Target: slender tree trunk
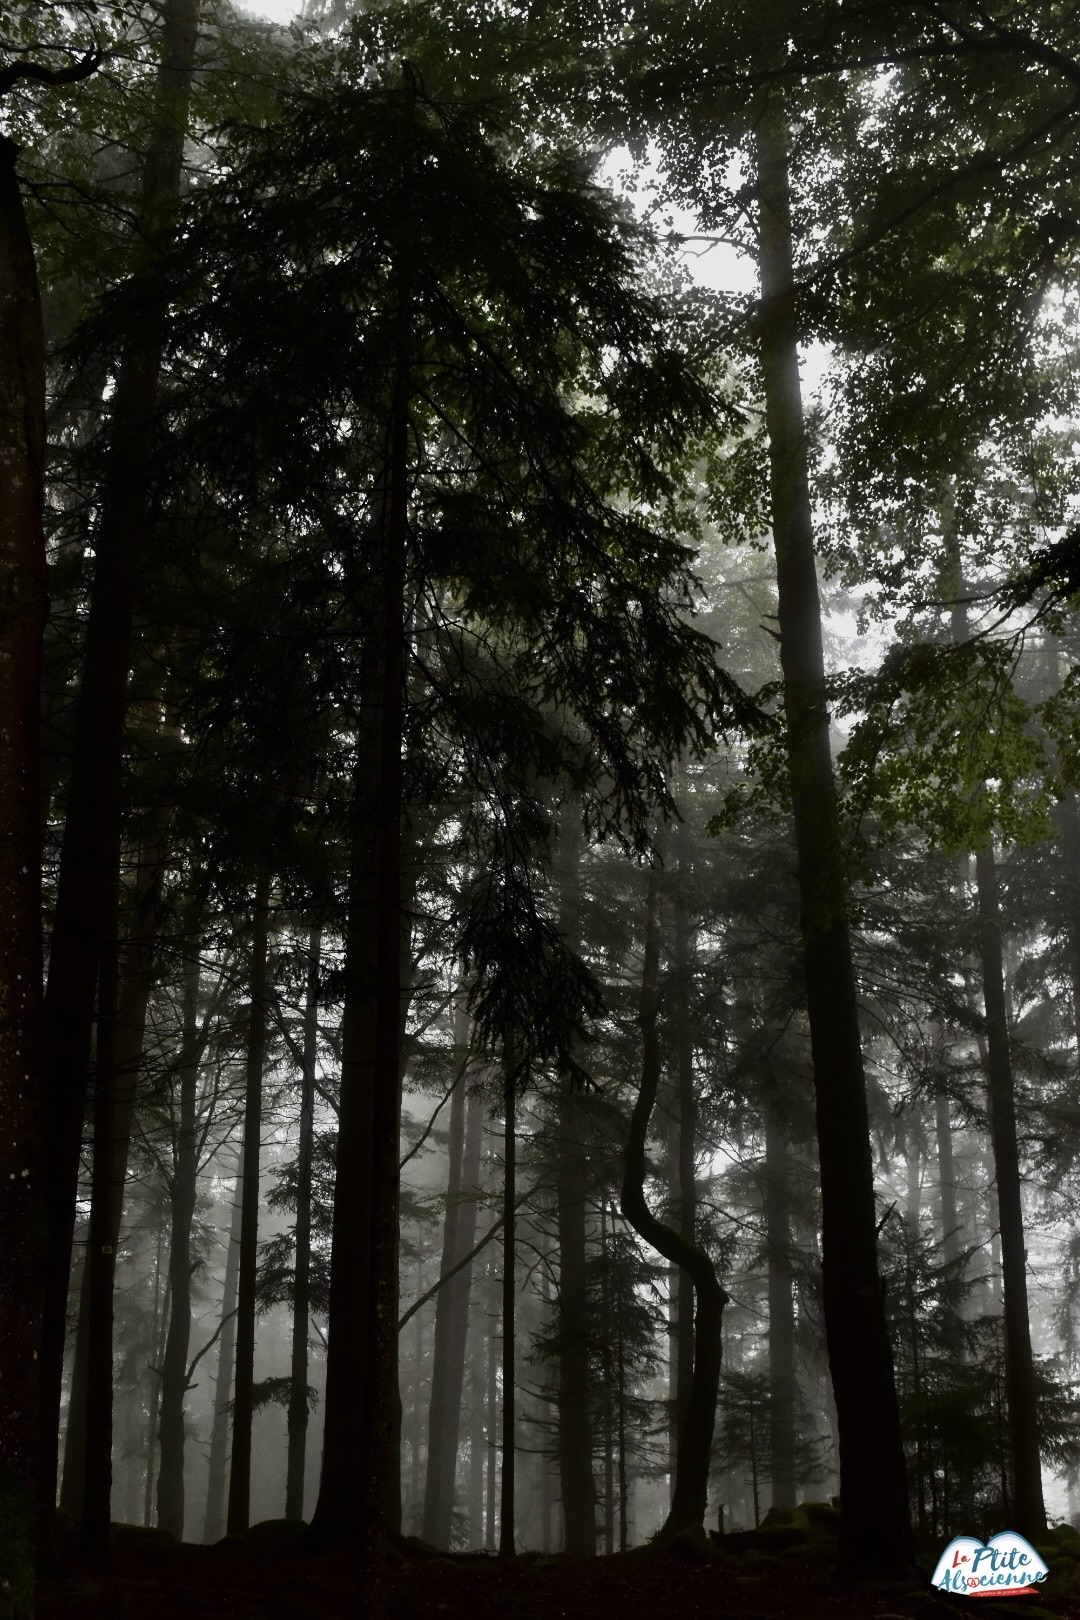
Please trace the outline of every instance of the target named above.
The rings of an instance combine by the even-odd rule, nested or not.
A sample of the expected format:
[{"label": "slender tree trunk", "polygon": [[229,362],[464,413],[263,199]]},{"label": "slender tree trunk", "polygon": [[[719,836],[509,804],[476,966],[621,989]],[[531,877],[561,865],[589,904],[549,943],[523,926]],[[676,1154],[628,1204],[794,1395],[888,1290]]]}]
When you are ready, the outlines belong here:
[{"label": "slender tree trunk", "polygon": [[306,1448],[308,1420],[308,1351],[311,1237],[312,1166],[321,950],[321,928],[311,927],[308,938],[308,970],[304,1026],[302,1086],[298,1156],[290,1397],[288,1411],[288,1443],[285,1518],[296,1520],[303,1519]]},{"label": "slender tree trunk", "polygon": [[47,608],[45,551],[42,525],[45,434],[45,368],[41,313],[35,262],[15,168],[16,146],[0,135],[0,603],[0,939],[0,1230],[4,1235],[4,1261],[0,1281],[0,1564],[5,1584],[0,1593],[0,1618],[22,1620],[32,1614],[37,1512],[56,1475],[39,1477],[44,1273],[47,1236],[47,1163],[43,1100],[42,949],[40,784],[40,688],[43,632]]},{"label": "slender tree trunk", "polygon": [[515,1553],[515,1399],[516,1395],[515,1340],[516,1121],[517,1058],[514,1044],[509,1038],[504,1045],[505,1096],[504,1104],[503,1263],[502,1291],[502,1466],[499,1555],[512,1557]]},{"label": "slender tree trunk", "polygon": [[496,1521],[498,1434],[498,1371],[495,1333],[491,1331],[488,1338],[487,1357],[486,1424],[485,1440],[487,1451],[486,1489],[485,1500],[485,1547],[493,1552],[496,1547]]},{"label": "slender tree trunk", "polygon": [[639,1019],[642,1035],[642,1077],[630,1124],[621,1196],[621,1211],[639,1235],[665,1258],[690,1271],[696,1296],[694,1364],[685,1421],[679,1435],[675,1490],[661,1536],[665,1539],[684,1529],[704,1524],[722,1352],[722,1314],[728,1298],[705,1251],[651,1214],[645,1198],[646,1142],[661,1072],[658,1026],[660,895],[657,867],[650,868]]},{"label": "slender tree trunk", "polygon": [[[153,948],[161,918],[160,885],[166,862],[164,843],[153,837],[140,851],[134,888],[135,917],[132,935],[124,952],[114,1025],[105,1043],[99,1039],[96,1066],[99,1075],[104,1075],[111,1092],[111,1167],[107,1190],[108,1244],[116,1251],[119,1241],[132,1128],[144,1042],[147,1010],[153,979]],[[91,1252],[88,1248],[80,1292],[78,1323],[71,1381],[60,1506],[75,1521],[82,1520],[87,1468],[86,1426],[88,1398],[100,1413],[112,1396],[102,1385],[107,1381],[111,1392],[112,1345],[111,1340],[112,1282],[101,1289],[98,1308],[106,1307],[99,1332],[101,1349],[97,1362],[98,1374],[92,1397],[89,1390]],[[109,1446],[112,1438],[106,1426],[99,1425],[99,1446]]]},{"label": "slender tree trunk", "polygon": [[596,1493],[594,1476],[589,1353],[590,1320],[586,1280],[587,1242],[586,1224],[589,1174],[586,1160],[584,1099],[570,1080],[559,1096],[558,1157],[556,1173],[559,1261],[559,1285],[557,1303],[559,1317],[558,1450],[565,1551],[573,1555],[592,1556],[596,1553]]},{"label": "slender tree trunk", "polygon": [[[615,1450],[615,1418],[614,1383],[615,1371],[609,1333],[605,1332],[602,1346],[604,1431],[604,1555],[611,1556],[614,1551],[615,1504],[614,1499]],[[602,1303],[603,1321],[605,1325],[613,1323],[617,1306],[612,1297],[610,1284],[613,1249],[609,1237],[606,1191],[601,1197],[601,1227]]]},{"label": "slender tree trunk", "polygon": [[1014,1528],[1030,1539],[1036,1539],[1047,1528],[1042,1488],[1035,1378],[1030,1335],[1027,1287],[1027,1265],[1010,1041],[1005,989],[997,874],[993,851],[988,847],[976,854],[979,937],[986,1017],[990,1121],[998,1201],[1004,1304],[1006,1382],[1009,1414]]},{"label": "slender tree trunk", "polygon": [[791,1238],[791,1205],[790,1172],[786,1124],[773,1103],[766,1112],[765,1207],[768,1266],[770,1450],[771,1505],[780,1508],[795,1507],[797,1488],[795,1432],[795,1332]]},{"label": "slender tree trunk", "polygon": [[[362,731],[357,738],[352,794],[352,818],[341,1034],[341,1072],[331,1253],[323,1447],[319,1494],[311,1526],[318,1541],[328,1543],[355,1540],[362,1519],[363,1489],[356,1464],[362,1455],[370,1300],[370,1251],[376,952],[375,932],[371,922],[375,905],[372,828],[365,814],[372,741]],[[375,705],[371,648],[366,644],[361,684],[368,716]]]},{"label": "slender tree trunk", "polygon": [[[437,1295],[428,1430],[428,1449],[421,1535],[430,1544],[444,1549],[450,1546],[471,1287],[471,1264],[466,1264],[445,1283]],[[478,1177],[483,1115],[479,1096],[466,1097],[468,1070],[464,1059],[452,1096],[449,1129],[449,1170],[441,1272],[444,1277],[472,1250],[476,1231],[476,1186]],[[464,1053],[467,1042],[467,1022],[463,1009],[459,1009],[455,1034],[458,1051]]]},{"label": "slender tree trunk", "polygon": [[[144,1486],[144,1527],[151,1527],[154,1478],[154,1465],[157,1448],[161,1377],[171,1311],[171,1289],[167,1274],[159,1324],[155,1316],[154,1350],[155,1354],[151,1374],[148,1422],[145,1441],[146,1467]],[[162,1252],[162,1234],[159,1228],[157,1263],[155,1278],[155,1295],[160,1280]]]},{"label": "slender tree trunk", "polygon": [[949,1096],[941,1085],[935,1088],[935,1134],[938,1157],[938,1182],[941,1210],[943,1257],[947,1266],[957,1268],[962,1252],[962,1231],[958,1214],[956,1193],[957,1187]]},{"label": "slender tree trunk", "polygon": [[197,1106],[199,963],[196,944],[184,965],[183,1042],[180,1060],[179,1107],[170,1184],[171,1228],[169,1271],[172,1306],[162,1370],[159,1428],[160,1458],[157,1492],[157,1525],[180,1541],[183,1537],[185,1504],[184,1481],[185,1421],[184,1403],[188,1386],[188,1356],[191,1328],[191,1240],[197,1190],[196,1110]]},{"label": "slender tree trunk", "polygon": [[[588,1128],[587,1110],[580,1090],[569,1079],[558,1100],[556,1188],[559,1255],[558,1330],[557,1447],[563,1519],[563,1547],[568,1554],[592,1557],[596,1551],[596,1490],[593,1469],[593,1436],[589,1347],[590,1325],[586,1278],[587,1250],[587,1216],[590,1182],[586,1136]],[[570,949],[580,950],[580,859],[582,836],[579,808],[570,800],[562,819],[560,842],[560,923]]]},{"label": "slender tree trunk", "polygon": [[267,995],[267,960],[269,925],[269,878],[266,870],[259,870],[254,897],[249,1017],[247,1044],[244,1121],[242,1147],[244,1172],[242,1185],[231,1462],[226,1529],[230,1535],[245,1535],[249,1525],[255,1336],[260,1154],[262,1114],[262,1084],[266,1045]]},{"label": "slender tree trunk", "polygon": [[238,1163],[224,1277],[221,1310],[223,1324],[220,1336],[208,1469],[208,1485],[205,1509],[203,1542],[211,1545],[221,1539],[225,1526],[224,1514],[229,1443],[229,1407],[234,1369],[237,1296],[242,1219],[242,1191],[244,1176],[244,1161],[242,1151]]},{"label": "slender tree trunk", "polygon": [[797,854],[822,1191],[823,1306],[840,1435],[841,1565],[850,1572],[908,1570],[913,1554],[899,1413],[878,1265],[873,1173],[843,853],[832,764],[798,354],[790,212],[787,129],[778,92],[773,90],[757,128],[761,294],[760,346],[769,450],[786,736]]},{"label": "slender tree trunk", "polygon": [[479,1332],[475,1330],[472,1336],[473,1354],[470,1359],[470,1399],[469,1456],[467,1482],[468,1522],[469,1546],[484,1546],[484,1484],[486,1455],[484,1417],[484,1405],[486,1389],[485,1376],[484,1342]]},{"label": "slender tree trunk", "polygon": [[[680,824],[676,832],[677,858],[674,891],[675,984],[674,988],[677,1070],[678,1171],[677,1180],[678,1230],[687,1244],[695,1243],[697,1204],[696,1169],[696,1099],[694,1087],[693,1038],[691,1023],[692,945],[688,920],[687,888],[692,875],[685,824]],[[693,1280],[685,1267],[677,1267],[676,1341],[676,1434],[680,1433],[686,1418],[692,1382],[694,1357]]]},{"label": "slender tree trunk", "polygon": [[[42,1503],[46,1532],[51,1536],[69,1277],[96,986],[118,875],[116,857],[121,833],[123,744],[135,590],[145,536],[148,482],[161,357],[160,346],[152,342],[124,353],[111,402],[110,449],[94,546],[95,560],[78,701],[45,996],[45,1077],[55,1117],[55,1144],[49,1160],[49,1251],[42,1364]],[[162,55],[143,191],[141,233],[149,244],[166,234],[172,206],[179,193],[194,61],[200,0],[168,0],[163,17]]]},{"label": "slender tree trunk", "polygon": [[84,1492],[81,1538],[84,1553],[100,1557],[107,1554],[111,1519],[113,1396],[112,1340],[116,1234],[119,1228],[120,1189],[113,1176],[115,1047],[118,985],[117,894],[115,888],[111,894],[109,938],[101,943],[94,1090],[91,1204],[86,1263],[89,1267]]}]

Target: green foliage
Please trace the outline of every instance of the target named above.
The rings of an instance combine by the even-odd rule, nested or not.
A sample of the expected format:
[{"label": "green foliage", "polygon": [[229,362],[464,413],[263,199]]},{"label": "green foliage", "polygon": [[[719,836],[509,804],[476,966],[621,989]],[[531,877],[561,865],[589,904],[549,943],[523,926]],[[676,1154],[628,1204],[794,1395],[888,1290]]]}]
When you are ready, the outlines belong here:
[{"label": "green foliage", "polygon": [[1049,768],[1044,744],[1035,727],[1032,708],[1018,694],[1012,681],[1017,650],[1013,644],[982,639],[947,648],[925,644],[894,647],[876,676],[850,675],[837,682],[842,712],[861,712],[840,760],[840,774],[860,814],[872,813],[886,831],[905,825],[918,828],[945,851],[972,851],[987,846],[996,828],[1007,842],[1033,841],[1050,836],[1049,812],[1057,785]]}]

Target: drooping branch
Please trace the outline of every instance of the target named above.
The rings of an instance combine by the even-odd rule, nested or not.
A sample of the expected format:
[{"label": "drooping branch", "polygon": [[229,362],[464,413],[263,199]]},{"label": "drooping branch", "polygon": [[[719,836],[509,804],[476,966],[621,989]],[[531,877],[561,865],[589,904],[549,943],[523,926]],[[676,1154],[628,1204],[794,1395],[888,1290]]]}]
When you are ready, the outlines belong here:
[{"label": "drooping branch", "polygon": [[103,60],[103,54],[96,51],[89,53],[64,68],[51,68],[42,63],[31,61],[13,62],[0,70],[0,95],[7,93],[20,79],[51,86],[64,86],[84,80],[97,70]]}]

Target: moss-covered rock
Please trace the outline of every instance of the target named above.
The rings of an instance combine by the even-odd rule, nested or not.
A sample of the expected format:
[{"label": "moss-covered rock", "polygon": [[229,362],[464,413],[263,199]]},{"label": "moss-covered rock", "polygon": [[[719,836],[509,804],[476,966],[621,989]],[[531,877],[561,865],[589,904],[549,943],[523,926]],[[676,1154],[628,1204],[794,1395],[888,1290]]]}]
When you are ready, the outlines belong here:
[{"label": "moss-covered rock", "polygon": [[249,1547],[257,1548],[260,1552],[277,1553],[292,1553],[302,1548],[309,1528],[304,1521],[282,1518],[260,1521],[247,1530],[246,1541]]},{"label": "moss-covered rock", "polygon": [[699,1561],[712,1557],[714,1550],[710,1538],[702,1526],[690,1526],[663,1540],[664,1550],[673,1556],[691,1561]]}]

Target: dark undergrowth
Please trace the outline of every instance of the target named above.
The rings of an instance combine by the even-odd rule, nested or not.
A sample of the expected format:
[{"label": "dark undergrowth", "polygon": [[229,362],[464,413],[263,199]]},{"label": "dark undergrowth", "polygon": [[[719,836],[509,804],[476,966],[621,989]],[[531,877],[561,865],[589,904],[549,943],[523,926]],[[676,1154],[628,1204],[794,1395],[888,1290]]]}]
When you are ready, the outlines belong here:
[{"label": "dark undergrowth", "polygon": [[[822,1525],[802,1540],[775,1534],[775,1524],[758,1533],[724,1538],[726,1544],[691,1534],[668,1544],[604,1558],[582,1559],[526,1553],[509,1560],[479,1554],[440,1556],[416,1543],[402,1542],[391,1554],[378,1607],[387,1620],[686,1620],[728,1615],[733,1620],[936,1620],[964,1612],[986,1620],[1080,1615],[1080,1588],[1075,1564],[1055,1545],[1049,1580],[1037,1599],[943,1599],[933,1593],[924,1577],[904,1582],[839,1582],[835,1575],[835,1539]],[[58,1574],[39,1585],[38,1620],[350,1620],[370,1613],[359,1561],[350,1554],[305,1552],[292,1525],[255,1526],[248,1538],[207,1547],[175,1543],[157,1532],[116,1526],[110,1557],[95,1565],[68,1553]],[[926,1548],[925,1560],[931,1569],[936,1553]]]}]

